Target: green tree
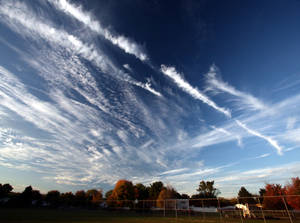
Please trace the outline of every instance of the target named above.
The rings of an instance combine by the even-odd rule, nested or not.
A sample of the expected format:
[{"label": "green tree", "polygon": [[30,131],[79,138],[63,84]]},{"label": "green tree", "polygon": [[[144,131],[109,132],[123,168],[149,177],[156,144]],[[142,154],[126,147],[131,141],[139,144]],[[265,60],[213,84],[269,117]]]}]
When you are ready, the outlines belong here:
[{"label": "green tree", "polygon": [[46,200],[50,205],[50,206],[55,208],[59,206],[60,204],[60,192],[56,190],[51,190],[53,191],[49,191],[46,196]]},{"label": "green tree", "polygon": [[7,196],[13,189],[13,187],[9,184],[3,184],[5,185],[0,184],[0,198]]},{"label": "green tree", "polygon": [[150,186],[149,191],[149,195],[150,199],[156,200],[158,198],[159,194],[164,187],[163,183],[160,181],[159,181],[152,183]]},{"label": "green tree", "polygon": [[86,206],[87,202],[86,194],[84,190],[80,190],[76,192],[75,195],[75,205],[78,206]]},{"label": "green tree", "polygon": [[113,191],[114,190],[110,190],[105,193],[105,197],[106,199],[109,198]]},{"label": "green tree", "polygon": [[61,202],[64,204],[62,205],[69,206],[73,206],[75,203],[75,195],[71,192],[65,192],[67,193],[62,193],[60,197],[61,197]]},{"label": "green tree", "polygon": [[219,190],[214,187],[214,181],[201,181],[197,190],[199,193],[200,197],[205,198],[215,198],[220,194]]},{"label": "green tree", "polygon": [[139,183],[135,185],[135,189],[136,195],[135,194],[136,199],[141,200],[145,200],[149,198],[149,188],[148,188],[142,184],[140,183]]},{"label": "green tree", "polygon": [[189,199],[191,197],[187,194],[181,194],[181,199]]},{"label": "green tree", "polygon": [[244,204],[249,203],[247,204],[252,204],[256,203],[254,199],[252,198],[253,196],[245,187],[241,187],[238,193],[239,202]]},{"label": "green tree", "polygon": [[32,204],[33,196],[33,190],[31,186],[28,186],[28,188],[27,186],[21,194],[19,198],[20,198],[20,203],[21,205],[30,206]]},{"label": "green tree", "polygon": [[262,198],[265,194],[266,193],[266,189],[265,188],[261,188],[260,187],[259,194]]}]

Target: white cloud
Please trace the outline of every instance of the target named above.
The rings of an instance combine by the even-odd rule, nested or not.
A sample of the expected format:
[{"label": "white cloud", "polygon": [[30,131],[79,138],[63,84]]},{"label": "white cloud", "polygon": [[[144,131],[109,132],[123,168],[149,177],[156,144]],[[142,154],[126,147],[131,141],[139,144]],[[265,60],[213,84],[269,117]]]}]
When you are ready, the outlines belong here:
[{"label": "white cloud", "polygon": [[132,69],[129,64],[123,64],[123,67],[129,71],[132,72]]},{"label": "white cloud", "polygon": [[258,159],[267,157],[271,155],[270,153],[267,153],[263,154],[253,158],[254,159]]},{"label": "white cloud", "polygon": [[66,0],[52,0],[51,3],[58,9],[66,13],[87,26],[92,30],[106,39],[123,50],[127,53],[133,55],[142,61],[147,61],[148,57],[143,46],[124,36],[119,34],[113,33],[108,29],[101,26],[100,22],[93,18],[94,16],[88,12],[83,10],[81,6],[76,6],[78,5],[73,4]]},{"label": "white cloud", "polygon": [[[187,129],[180,125],[179,114],[186,117],[190,114],[185,110],[185,102],[173,103],[171,97],[166,100],[145,101],[135,94],[133,85],[143,88],[158,96],[163,96],[159,92],[153,89],[149,80],[145,83],[138,82],[121,72],[95,45],[87,43],[39,18],[21,4],[16,4],[16,8],[4,6],[7,3],[1,3],[0,13],[1,21],[23,36],[28,53],[24,59],[38,72],[46,87],[38,89],[50,100],[46,101],[32,94],[28,89],[34,87],[23,83],[12,73],[0,66],[0,120],[16,120],[31,125],[40,132],[47,132],[51,139],[40,137],[30,138],[24,130],[0,129],[0,164],[7,167],[34,171],[49,175],[47,180],[55,180],[58,184],[81,185],[93,185],[98,182],[114,183],[119,178],[136,176],[136,179],[147,179],[156,174],[172,175],[166,177],[162,176],[154,178],[171,181],[175,185],[181,185],[184,190],[191,188],[191,183],[195,178],[212,176],[221,172],[221,168],[206,168],[203,164],[192,169],[192,163],[188,168],[182,160],[169,160],[169,155],[186,151],[193,157],[193,148],[199,152],[198,148],[237,140],[239,146],[242,146],[242,141],[254,135],[265,140],[276,149],[280,155],[282,148],[273,138],[299,145],[299,129],[295,129],[296,118],[293,118],[288,111],[298,114],[300,94],[267,108],[260,105],[260,100],[238,90],[226,83],[222,91],[235,96],[245,102],[250,99],[247,105],[250,110],[238,117],[238,124],[232,118],[220,123],[215,123],[212,130],[200,129],[200,134],[194,138],[190,138]],[[201,91],[191,86],[175,68],[162,65],[161,71],[172,79],[184,91],[230,118],[230,111],[217,105]],[[90,61],[96,70],[107,71],[110,75],[101,75],[101,81],[97,81],[91,69],[86,66],[85,60]],[[244,172],[244,180],[255,180],[255,172]],[[259,180],[263,180],[270,175],[267,169],[267,175],[261,171],[257,172]],[[28,39],[36,41],[38,47],[30,46]],[[93,23],[88,17],[82,17],[83,23]],[[253,123],[255,131],[242,123]],[[254,158],[263,158],[271,155],[267,153]],[[235,181],[234,175],[223,174]],[[102,56],[103,60],[97,62],[98,55]],[[252,110],[262,110],[258,113],[253,114]],[[151,108],[157,108],[157,115]],[[113,78],[115,74],[121,78]],[[175,98],[177,94],[169,94]],[[131,67],[123,64],[126,69]],[[145,170],[144,165],[150,168]],[[108,81],[112,86],[107,86]]]},{"label": "white cloud", "polygon": [[208,105],[218,111],[224,114],[228,117],[231,117],[231,114],[229,110],[225,108],[217,106],[215,102],[210,99],[198,89],[191,86],[188,82],[184,80],[181,74],[180,74],[176,71],[175,67],[168,67],[164,65],[161,65],[161,72],[171,78],[178,86],[179,87],[187,93],[189,94],[196,99],[197,99]]},{"label": "white cloud", "polygon": [[[26,5],[19,2],[5,2],[0,5],[0,16],[6,24],[21,35],[26,35],[32,38],[42,38],[47,41],[57,44],[67,49],[70,53],[75,53],[90,61],[96,65],[101,71],[114,77],[130,83],[134,85],[142,88],[152,93],[157,96],[161,96],[161,94],[155,90],[151,88],[151,84],[148,82],[144,83],[136,81],[130,76],[126,73],[119,69],[110,61],[108,57],[92,44],[87,44],[78,39],[76,36],[70,34],[63,30],[58,29],[44,22],[37,17]],[[25,27],[26,29],[22,28]]]},{"label": "white cloud", "polygon": [[297,118],[295,117],[289,117],[287,120],[286,129],[291,130],[289,129],[293,129],[297,121]]},{"label": "white cloud", "polygon": [[280,178],[284,176],[285,179],[287,179],[295,174],[296,176],[300,171],[300,163],[298,162],[293,162],[295,163],[284,164],[282,165],[263,168],[255,169],[244,171],[237,172],[233,175],[229,175],[217,178],[216,177],[216,182],[224,182],[229,181],[227,182],[233,181],[244,182],[253,180],[256,181],[262,182],[266,182],[265,180],[272,178]]},{"label": "white cloud", "polygon": [[151,139],[147,141],[142,145],[141,144],[141,148],[146,148],[153,144],[155,142]]},{"label": "white cloud", "polygon": [[243,147],[243,143],[242,138],[240,135],[237,135],[236,138],[237,138],[237,142],[238,146],[242,148]]},{"label": "white cloud", "polygon": [[[122,149],[116,149],[114,142],[102,134],[97,129],[105,129],[113,134],[117,135],[116,127],[109,122],[104,122],[101,118],[102,114],[96,109],[91,106],[86,105],[67,97],[61,92],[53,87],[48,96],[52,98],[55,103],[53,104],[41,100],[29,93],[24,85],[11,72],[0,66],[0,94],[1,102],[0,111],[4,113],[10,118],[15,112],[26,121],[32,124],[41,131],[48,132],[53,140],[43,143],[44,139],[23,137],[26,132],[19,132],[15,133],[8,130],[2,130],[0,133],[6,141],[0,140],[6,144],[1,145],[0,153],[1,165],[7,166],[11,163],[10,168],[23,169],[44,173],[46,175],[54,175],[54,178],[57,183],[63,183],[62,179],[56,177],[62,175],[74,180],[66,182],[71,185],[92,184],[96,179],[101,179],[101,182],[113,183],[116,179],[121,178],[136,170],[135,164],[141,161],[132,161],[132,157],[136,155],[136,150],[132,148],[124,154]],[[147,157],[149,165],[154,165],[150,162],[156,159],[154,152],[143,150],[139,156]],[[126,166],[125,171],[118,170],[113,166],[116,162],[123,167]],[[90,182],[82,181],[82,175],[89,177]],[[112,147],[114,153],[104,146]],[[1,108],[7,108],[11,111],[9,113]],[[101,168],[105,165],[105,171]],[[125,117],[122,118],[126,121]],[[105,146],[101,145],[102,142]]]},{"label": "white cloud", "polygon": [[297,146],[300,141],[300,128],[295,128],[297,129],[292,129],[287,131],[282,134],[281,133],[281,137],[285,140],[287,140],[291,142],[297,143]]},{"label": "white cloud", "polygon": [[162,172],[161,175],[178,174],[177,173],[183,172],[188,170],[188,168],[181,168],[179,169],[175,169]]},{"label": "white cloud", "polygon": [[281,155],[282,155],[282,150],[281,146],[279,146],[278,142],[270,137],[268,136],[263,135],[260,133],[247,127],[247,126],[238,120],[235,120],[237,124],[248,132],[248,133],[263,139],[267,141],[270,145],[276,149],[278,154]]},{"label": "white cloud", "polygon": [[233,136],[235,137],[237,141],[237,145],[242,148],[243,147],[242,138],[239,134],[235,133],[234,134],[223,128],[219,127],[221,128],[216,127],[212,125],[211,127],[215,130],[226,135],[224,138],[226,138],[226,136],[231,136],[235,135]]},{"label": "white cloud", "polygon": [[211,127],[215,130],[221,132],[219,133],[223,133],[227,135],[231,135],[232,134],[223,128],[218,128],[213,125]]},{"label": "white cloud", "polygon": [[206,81],[208,85],[207,88],[208,91],[212,91],[215,93],[219,93],[219,91],[227,93],[234,96],[238,97],[239,99],[237,103],[240,109],[244,109],[245,107],[249,108],[253,110],[264,110],[268,109],[268,106],[266,105],[260,100],[250,94],[246,93],[243,92],[238,90],[229,84],[225,82],[219,77],[217,77],[217,69],[214,65],[210,67],[210,71],[207,73],[206,77]]}]

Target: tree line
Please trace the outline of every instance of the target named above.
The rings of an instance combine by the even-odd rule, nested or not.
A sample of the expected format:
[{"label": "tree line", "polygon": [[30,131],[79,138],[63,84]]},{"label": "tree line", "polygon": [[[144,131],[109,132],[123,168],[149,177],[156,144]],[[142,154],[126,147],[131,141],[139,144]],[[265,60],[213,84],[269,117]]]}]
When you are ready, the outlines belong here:
[{"label": "tree line", "polygon": [[[170,199],[190,199],[190,205],[199,206],[229,206],[238,203],[242,203],[255,204],[260,203],[263,208],[273,210],[284,209],[286,204],[290,208],[300,210],[300,181],[299,177],[293,178],[287,185],[283,186],[279,184],[266,184],[264,188],[261,188],[258,195],[250,193],[245,187],[241,187],[236,198],[230,199],[219,197],[220,191],[214,185],[214,181],[201,181],[197,189],[197,193],[191,196],[177,192],[172,186],[166,186],[160,181],[154,182],[148,186],[139,183],[134,185],[131,181],[125,180],[119,180],[113,190],[107,191],[104,195],[102,190],[92,189],[86,191],[80,190],[74,193],[70,192],[62,193],[56,190],[52,190],[45,194],[41,194],[39,190],[35,190],[30,186],[26,187],[22,193],[13,192],[13,187],[9,184],[0,184],[0,206],[15,207],[45,206],[54,208],[61,207],[69,207],[96,208],[101,206],[116,207],[131,207],[136,200],[146,200],[156,202],[156,206],[159,207],[162,205],[162,201]],[[299,196],[288,196],[290,195],[299,195]]]}]

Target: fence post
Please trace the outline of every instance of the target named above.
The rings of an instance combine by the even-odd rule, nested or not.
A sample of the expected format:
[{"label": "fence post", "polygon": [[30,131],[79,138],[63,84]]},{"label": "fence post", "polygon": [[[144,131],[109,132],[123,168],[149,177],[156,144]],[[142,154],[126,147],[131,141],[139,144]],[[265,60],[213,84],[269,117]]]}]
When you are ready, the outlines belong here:
[{"label": "fence post", "polygon": [[188,214],[190,220],[191,218],[191,213],[190,204],[190,200],[188,198]]},{"label": "fence post", "polygon": [[175,203],[175,215],[177,219],[177,199],[174,199]]},{"label": "fence post", "polygon": [[144,208],[144,202],[146,201],[142,200],[142,211],[143,215],[145,211]]},{"label": "fence post", "polygon": [[203,199],[201,199],[202,205],[202,212],[203,220],[205,220],[205,216],[204,207]]},{"label": "fence post", "polygon": [[[239,210],[241,221],[243,223],[243,217],[241,213],[241,212],[240,208]],[[238,196],[237,199],[238,205],[240,203],[239,200]]]},{"label": "fence post", "polygon": [[289,212],[285,199],[282,195],[281,197],[284,203],[286,210],[287,211],[290,222],[293,223],[293,221]]},{"label": "fence post", "polygon": [[265,216],[263,211],[261,201],[260,203],[260,198],[258,197],[257,196],[259,203],[262,214],[262,218],[263,216],[264,223],[266,223],[266,221]]},{"label": "fence post", "polygon": [[222,222],[222,213],[220,205],[220,201],[218,197],[217,199],[219,212],[220,214],[220,222]]},{"label": "fence post", "polygon": [[166,215],[165,214],[166,204],[166,200],[162,200],[164,201],[164,218]]}]

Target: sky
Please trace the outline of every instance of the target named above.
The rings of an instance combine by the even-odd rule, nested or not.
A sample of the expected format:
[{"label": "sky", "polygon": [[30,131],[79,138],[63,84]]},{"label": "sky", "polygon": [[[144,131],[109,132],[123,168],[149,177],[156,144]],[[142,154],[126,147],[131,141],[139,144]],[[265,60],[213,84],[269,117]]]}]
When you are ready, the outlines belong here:
[{"label": "sky", "polygon": [[55,189],[62,192],[93,188],[112,189],[117,180],[124,179],[147,185],[155,181],[161,181],[182,193],[195,194],[201,180],[214,180],[223,197],[235,196],[242,185],[254,194],[267,183],[287,184],[291,177],[300,176],[300,12],[300,1],[294,0],[208,1],[166,1],[112,0],[90,1],[52,0],[38,1],[0,0],[0,183],[11,183],[16,191],[22,191],[27,184],[44,192]]}]

